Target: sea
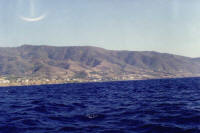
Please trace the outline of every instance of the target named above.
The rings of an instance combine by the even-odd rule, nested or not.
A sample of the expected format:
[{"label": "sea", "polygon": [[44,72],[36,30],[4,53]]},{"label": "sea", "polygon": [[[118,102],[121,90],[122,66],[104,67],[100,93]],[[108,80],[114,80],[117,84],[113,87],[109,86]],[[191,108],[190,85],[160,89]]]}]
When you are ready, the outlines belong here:
[{"label": "sea", "polygon": [[200,133],[200,78],[183,78],[181,79],[159,79],[151,80],[129,81],[108,82],[96,83],[75,83],[55,85],[27,86],[19,87],[0,87],[0,133]]}]

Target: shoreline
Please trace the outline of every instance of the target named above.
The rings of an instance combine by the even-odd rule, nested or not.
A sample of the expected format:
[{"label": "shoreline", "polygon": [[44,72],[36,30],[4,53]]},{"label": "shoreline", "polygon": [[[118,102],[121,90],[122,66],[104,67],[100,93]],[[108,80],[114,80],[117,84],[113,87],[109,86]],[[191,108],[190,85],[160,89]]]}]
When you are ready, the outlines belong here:
[{"label": "shoreline", "polygon": [[113,80],[97,81],[83,81],[67,82],[56,82],[40,83],[29,83],[31,84],[27,83],[28,84],[22,83],[14,83],[4,84],[0,84],[0,88],[7,87],[21,87],[28,86],[26,87],[33,86],[38,86],[53,85],[69,84],[77,84],[92,83],[99,83],[114,82],[122,82],[133,81],[154,80],[160,80],[175,79],[180,79],[195,78],[200,78],[200,77],[196,77],[190,76],[192,77],[179,77],[163,78],[157,78],[141,79],[136,79],[132,80],[134,79],[128,80]]}]

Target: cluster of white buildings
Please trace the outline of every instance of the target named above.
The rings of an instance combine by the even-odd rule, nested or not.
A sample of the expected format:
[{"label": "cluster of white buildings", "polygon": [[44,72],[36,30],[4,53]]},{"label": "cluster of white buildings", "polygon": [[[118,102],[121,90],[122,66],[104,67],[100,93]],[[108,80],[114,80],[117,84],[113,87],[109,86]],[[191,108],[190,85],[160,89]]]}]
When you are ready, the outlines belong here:
[{"label": "cluster of white buildings", "polygon": [[11,82],[9,80],[2,78],[0,78],[0,84],[9,84]]}]

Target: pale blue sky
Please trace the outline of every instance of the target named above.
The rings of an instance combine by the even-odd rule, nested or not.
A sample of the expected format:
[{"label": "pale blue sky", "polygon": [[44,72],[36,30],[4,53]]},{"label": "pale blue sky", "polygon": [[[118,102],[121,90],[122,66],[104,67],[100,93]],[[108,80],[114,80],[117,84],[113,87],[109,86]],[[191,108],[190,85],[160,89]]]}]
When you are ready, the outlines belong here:
[{"label": "pale blue sky", "polygon": [[[0,0],[0,46],[19,46],[23,44],[44,45],[69,46],[76,45],[90,45],[109,49],[120,50],[149,51],[154,51],[171,53],[193,57],[200,57],[200,0]],[[35,22],[28,22],[20,19],[20,16],[27,17],[38,17],[44,14],[47,16],[42,20]]]}]

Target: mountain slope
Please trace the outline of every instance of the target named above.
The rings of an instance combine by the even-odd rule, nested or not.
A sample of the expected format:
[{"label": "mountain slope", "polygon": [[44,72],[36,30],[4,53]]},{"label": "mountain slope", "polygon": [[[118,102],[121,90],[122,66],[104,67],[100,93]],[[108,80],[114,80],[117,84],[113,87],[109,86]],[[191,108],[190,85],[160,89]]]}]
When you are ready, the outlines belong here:
[{"label": "mountain slope", "polygon": [[88,73],[98,73],[100,76],[103,72],[105,77],[109,77],[117,76],[123,74],[131,74],[129,73],[140,75],[150,75],[150,77],[162,77],[161,75],[166,75],[174,77],[179,76],[198,76],[200,73],[200,60],[186,57],[163,53],[144,51],[145,52],[129,51],[116,51],[108,50],[96,47],[84,46],[61,47],[45,46],[40,46],[22,45],[24,46],[13,48],[0,48],[0,75],[9,76],[18,76],[22,77],[26,76],[41,77],[64,77],[69,76],[73,77],[77,73],[81,71]]}]

